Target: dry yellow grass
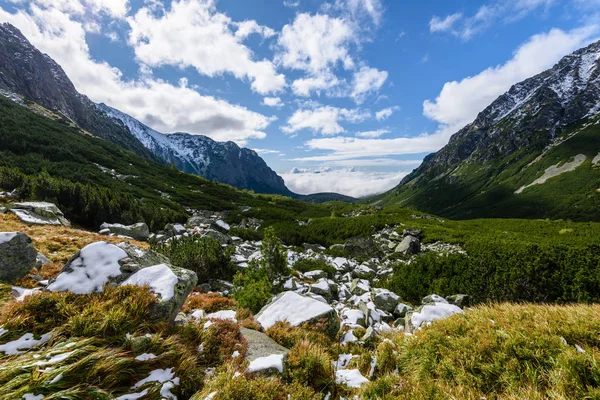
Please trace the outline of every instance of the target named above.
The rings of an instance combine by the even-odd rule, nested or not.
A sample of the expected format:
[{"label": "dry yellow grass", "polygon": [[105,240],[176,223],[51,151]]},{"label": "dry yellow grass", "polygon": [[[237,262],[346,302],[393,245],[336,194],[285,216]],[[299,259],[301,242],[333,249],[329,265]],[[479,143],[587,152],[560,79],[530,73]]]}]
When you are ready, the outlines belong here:
[{"label": "dry yellow grass", "polygon": [[[39,225],[29,226],[21,222],[15,215],[8,213],[0,213],[0,232],[23,232],[32,238],[35,248],[51,260],[51,262],[43,267],[38,271],[34,269],[31,274],[40,274],[46,279],[54,277],[59,273],[65,263],[79,250],[87,245],[100,240],[116,244],[124,241],[123,239],[115,237],[110,237],[87,231],[75,228],[68,228],[60,226],[43,226]],[[35,285],[35,281],[28,277],[26,277],[17,282],[18,286],[31,287]],[[133,240],[127,240],[131,243],[141,248],[147,248],[150,246],[145,242],[141,242]]]}]

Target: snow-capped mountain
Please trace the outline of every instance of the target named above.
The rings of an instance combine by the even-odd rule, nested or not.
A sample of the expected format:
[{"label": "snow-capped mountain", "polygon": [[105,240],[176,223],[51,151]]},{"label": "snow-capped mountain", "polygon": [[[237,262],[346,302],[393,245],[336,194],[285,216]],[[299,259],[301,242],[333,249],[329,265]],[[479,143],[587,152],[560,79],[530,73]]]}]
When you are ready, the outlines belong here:
[{"label": "snow-capped mountain", "polygon": [[185,133],[164,134],[156,131],[130,116],[120,111],[100,103],[97,107],[111,117],[123,123],[136,138],[148,149],[154,154],[167,163],[174,165],[181,171],[198,175],[243,189],[249,189],[261,193],[292,195],[285,185],[284,181],[271,169],[257,153],[252,150],[240,147],[232,142],[217,142],[205,136]]},{"label": "snow-capped mountain", "polygon": [[[405,177],[398,187],[388,194],[387,200],[424,209],[453,216],[479,215],[479,209],[509,199],[514,203],[516,188],[530,183],[527,179],[542,175],[548,161],[560,166],[579,154],[588,152],[585,159],[591,162],[600,149],[600,130],[594,119],[600,110],[600,42],[596,42],[563,58],[552,68],[513,86],[480,113],[475,120],[452,136],[448,144],[438,152],[427,156],[421,166]],[[580,196],[598,201],[600,194],[591,192],[600,187],[600,181],[577,194],[571,193],[574,197]],[[552,155],[561,152],[564,159],[552,159]],[[495,210],[509,215],[511,210]],[[529,191],[534,192],[542,187],[538,185]]]},{"label": "snow-capped mountain", "polygon": [[52,111],[67,121],[71,121],[81,128],[97,136],[111,141],[125,148],[151,159],[156,159],[138,140],[119,124],[115,124],[107,115],[99,110],[91,100],[77,91],[60,65],[47,55],[42,53],[29,42],[18,29],[7,23],[0,23],[0,90],[6,93],[15,93]]}]

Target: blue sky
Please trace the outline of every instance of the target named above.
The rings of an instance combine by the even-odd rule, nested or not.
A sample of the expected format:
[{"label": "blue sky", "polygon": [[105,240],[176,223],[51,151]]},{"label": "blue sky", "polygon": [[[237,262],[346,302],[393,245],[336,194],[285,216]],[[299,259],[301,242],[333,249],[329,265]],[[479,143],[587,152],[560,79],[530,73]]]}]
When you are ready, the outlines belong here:
[{"label": "blue sky", "polygon": [[481,1],[301,0],[0,0],[0,20],[15,24],[33,44],[61,64],[79,91],[97,102],[104,102],[165,133],[181,131],[206,135],[218,140],[231,140],[258,151],[272,168],[283,176],[289,188],[300,193],[335,191],[359,197],[392,188],[429,153],[441,148],[452,135],[513,84],[550,67],[563,56],[599,38],[600,0],[495,0]]}]

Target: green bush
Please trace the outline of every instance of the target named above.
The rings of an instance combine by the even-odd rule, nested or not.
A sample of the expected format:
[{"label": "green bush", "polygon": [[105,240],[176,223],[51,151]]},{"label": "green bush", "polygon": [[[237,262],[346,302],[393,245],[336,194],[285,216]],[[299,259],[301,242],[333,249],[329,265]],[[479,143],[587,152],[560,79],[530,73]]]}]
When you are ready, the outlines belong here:
[{"label": "green bush", "polygon": [[261,247],[261,253],[262,257],[260,262],[262,267],[265,268],[270,278],[275,279],[282,276],[289,275],[289,271],[287,263],[287,254],[284,248],[283,248],[281,240],[276,236],[273,228],[270,227],[264,230],[264,236]]},{"label": "green bush", "polygon": [[470,295],[475,302],[499,301],[558,302],[599,302],[600,284],[600,246],[595,245],[578,247],[548,244],[539,245],[514,243],[508,244],[471,240],[464,246],[469,255],[456,255],[441,256],[434,253],[427,253],[418,257],[410,264],[400,263],[395,266],[394,273],[389,285],[391,289],[408,301],[419,302],[423,296],[433,293],[444,295],[463,293]]},{"label": "green bush", "polygon": [[191,236],[172,240],[168,243],[153,246],[153,249],[169,257],[172,263],[176,266],[194,271],[197,275],[200,283],[215,279],[231,280],[236,272],[236,268],[231,259],[231,249],[224,249],[219,242],[210,237],[198,238]]},{"label": "green bush", "polygon": [[336,272],[335,268],[330,265],[324,261],[320,259],[304,259],[298,261],[294,263],[293,268],[298,271],[304,273],[312,271],[321,270],[327,273],[330,278],[334,276]]},{"label": "green bush", "polygon": [[233,280],[233,287],[231,296],[237,301],[240,307],[249,309],[256,314],[272,298],[273,292],[273,285],[270,280],[266,269],[255,262],[250,262],[249,266],[242,272],[236,273]]},{"label": "green bush", "polygon": [[288,372],[289,379],[304,386],[308,386],[318,391],[323,391],[330,387],[333,382],[334,373],[332,360],[325,347],[303,340],[298,343],[289,351],[287,362],[289,367]]}]

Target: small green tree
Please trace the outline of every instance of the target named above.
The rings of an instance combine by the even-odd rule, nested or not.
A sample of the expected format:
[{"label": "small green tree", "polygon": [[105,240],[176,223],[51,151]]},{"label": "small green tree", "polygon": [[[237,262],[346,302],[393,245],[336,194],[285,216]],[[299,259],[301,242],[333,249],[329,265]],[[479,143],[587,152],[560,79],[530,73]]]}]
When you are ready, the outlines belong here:
[{"label": "small green tree", "polygon": [[257,313],[271,298],[273,294],[273,285],[270,280],[266,269],[255,261],[251,261],[244,272],[237,272],[233,280],[232,296],[242,308],[249,308],[253,313]]},{"label": "small green tree", "polygon": [[265,228],[264,235],[261,247],[261,253],[262,257],[261,264],[266,270],[269,277],[272,280],[282,276],[289,275],[289,271],[287,263],[287,254],[284,248],[283,248],[281,240],[276,236],[273,227]]}]

